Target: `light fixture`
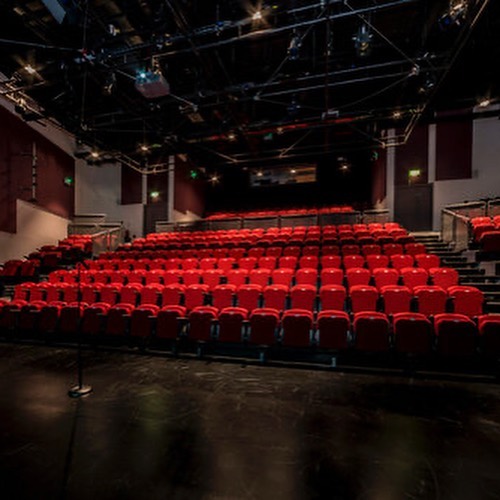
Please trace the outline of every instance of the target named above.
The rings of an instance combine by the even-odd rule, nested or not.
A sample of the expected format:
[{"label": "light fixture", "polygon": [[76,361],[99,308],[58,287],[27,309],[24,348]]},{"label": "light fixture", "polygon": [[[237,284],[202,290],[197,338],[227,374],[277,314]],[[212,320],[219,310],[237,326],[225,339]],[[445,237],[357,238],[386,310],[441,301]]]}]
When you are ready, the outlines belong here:
[{"label": "light fixture", "polygon": [[368,56],[371,52],[372,46],[372,40],[373,36],[371,33],[367,24],[363,23],[359,28],[356,34],[353,38],[354,43],[357,55],[360,57],[364,57]]},{"label": "light fixture", "polygon": [[296,34],[294,34],[290,40],[289,46],[287,51],[289,60],[297,60],[299,56],[299,50],[302,44],[302,41],[300,37]]},{"label": "light fixture", "polygon": [[146,144],[141,144],[139,148],[141,152],[146,153],[148,153],[150,150],[149,146]]},{"label": "light fixture", "polygon": [[24,69],[28,74],[33,75],[36,73],[36,69],[32,66],[29,64],[28,64],[24,66]]},{"label": "light fixture", "polygon": [[344,174],[345,174],[349,171],[350,167],[350,165],[348,161],[345,157],[338,157],[337,160],[339,164],[339,170]]},{"label": "light fixture", "polygon": [[90,153],[91,158],[94,159],[99,159],[100,155],[100,153],[96,150],[92,150]]},{"label": "light fixture", "polygon": [[217,184],[219,182],[219,178],[217,174],[214,173],[210,178],[210,182],[213,184]]},{"label": "light fixture", "polygon": [[489,106],[490,106],[491,102],[492,101],[488,98],[483,98],[478,102],[478,106],[481,108],[485,108]]},{"label": "light fixture", "polygon": [[410,180],[414,180],[420,177],[421,173],[421,169],[412,169],[408,170],[408,176]]},{"label": "light fixture", "polygon": [[68,187],[72,187],[74,183],[74,178],[70,176],[65,176],[63,180],[64,185]]},{"label": "light fixture", "polygon": [[263,16],[261,11],[259,10],[257,10],[252,16],[252,20],[255,21],[257,21],[262,20]]},{"label": "light fixture", "polygon": [[392,118],[395,120],[399,120],[402,116],[402,115],[401,111],[397,110],[395,110],[392,114]]},{"label": "light fixture", "polygon": [[236,134],[232,131],[228,133],[227,138],[230,141],[235,141],[236,139]]},{"label": "light fixture", "polygon": [[151,191],[150,193],[150,197],[152,200],[156,200],[159,199],[160,195],[161,194],[157,191]]},{"label": "light fixture", "polygon": [[445,30],[453,26],[461,26],[466,17],[468,5],[466,0],[451,0],[447,11],[440,17],[439,21],[439,25],[442,30]]},{"label": "light fixture", "polygon": [[293,176],[294,175],[297,173],[296,169],[292,168],[291,170],[290,168],[290,172]]},{"label": "light fixture", "polygon": [[264,174],[262,170],[260,170],[256,172],[256,176],[259,177],[263,177]]},{"label": "light fixture", "polygon": [[110,95],[112,94],[116,84],[116,76],[114,72],[110,72],[106,77],[102,87],[102,91],[104,95]]}]

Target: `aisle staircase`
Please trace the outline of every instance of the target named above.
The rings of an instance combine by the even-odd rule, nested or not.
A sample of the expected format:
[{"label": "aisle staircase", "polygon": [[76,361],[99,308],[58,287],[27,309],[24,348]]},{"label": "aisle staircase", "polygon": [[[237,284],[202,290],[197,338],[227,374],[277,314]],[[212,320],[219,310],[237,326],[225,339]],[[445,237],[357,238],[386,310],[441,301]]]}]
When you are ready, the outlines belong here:
[{"label": "aisle staircase", "polygon": [[475,253],[463,252],[458,252],[453,249],[453,245],[442,241],[440,238],[440,233],[412,233],[416,241],[425,244],[429,252],[438,255],[441,259],[443,266],[452,267],[458,271],[460,278],[460,284],[472,286],[476,287],[484,293],[486,302],[485,307],[485,312],[492,313],[500,313],[500,274],[486,274],[485,270],[481,265],[481,263],[474,260]]}]

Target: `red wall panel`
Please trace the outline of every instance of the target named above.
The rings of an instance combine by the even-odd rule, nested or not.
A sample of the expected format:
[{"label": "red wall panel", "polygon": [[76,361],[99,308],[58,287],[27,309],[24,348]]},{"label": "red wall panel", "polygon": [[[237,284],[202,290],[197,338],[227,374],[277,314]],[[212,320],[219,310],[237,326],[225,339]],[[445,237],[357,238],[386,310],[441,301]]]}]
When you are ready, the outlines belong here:
[{"label": "red wall panel", "polygon": [[[30,127],[18,117],[4,108],[0,109],[0,231],[16,232],[16,199],[29,201],[57,215],[70,219],[74,213],[74,188],[64,186],[64,178],[68,176],[74,178],[74,159]],[[37,173],[36,200],[32,199],[32,157],[33,143],[36,143]]]},{"label": "red wall panel", "polygon": [[189,173],[193,165],[188,161],[184,161],[176,156],[175,171],[174,204],[174,209],[185,214],[188,210],[200,216],[204,215],[205,207],[205,183],[201,180],[194,180],[189,178]]},{"label": "red wall panel", "polygon": [[473,130],[472,119],[467,121],[438,123],[436,129],[436,181],[442,180],[461,179],[471,178],[472,172],[472,140]]},{"label": "red wall panel", "polygon": [[142,203],[142,174],[131,168],[126,166],[122,166],[121,185],[121,204],[133,204]]}]

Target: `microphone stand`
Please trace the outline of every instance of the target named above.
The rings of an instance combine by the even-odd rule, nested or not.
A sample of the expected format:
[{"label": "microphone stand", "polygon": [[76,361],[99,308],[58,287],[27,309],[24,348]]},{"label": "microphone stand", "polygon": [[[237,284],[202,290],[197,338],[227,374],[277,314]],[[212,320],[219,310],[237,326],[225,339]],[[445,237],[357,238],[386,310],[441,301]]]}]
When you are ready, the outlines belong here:
[{"label": "microphone stand", "polygon": [[83,385],[83,371],[82,348],[82,328],[81,305],[81,267],[88,267],[81,261],[76,263],[78,284],[77,288],[78,300],[77,299],[78,308],[77,331],[78,344],[77,349],[77,369],[78,383],[68,391],[68,396],[72,398],[79,398],[92,392],[92,387],[88,385]]}]

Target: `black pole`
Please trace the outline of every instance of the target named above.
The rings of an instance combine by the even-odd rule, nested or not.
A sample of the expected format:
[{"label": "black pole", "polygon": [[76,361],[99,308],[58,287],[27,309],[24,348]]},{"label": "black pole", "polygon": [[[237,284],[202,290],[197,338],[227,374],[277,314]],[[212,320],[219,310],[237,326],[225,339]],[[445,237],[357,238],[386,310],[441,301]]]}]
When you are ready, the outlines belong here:
[{"label": "black pole", "polygon": [[77,273],[77,278],[78,282],[77,291],[77,305],[78,309],[77,328],[77,336],[78,340],[77,351],[77,373],[78,381],[77,385],[72,387],[68,392],[68,396],[74,398],[78,398],[89,394],[92,390],[91,386],[83,384],[83,371],[82,348],[82,335],[81,298],[81,268],[84,264],[80,261],[76,263]]}]

